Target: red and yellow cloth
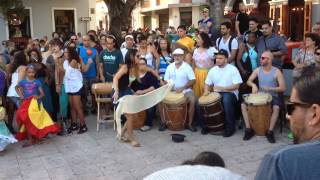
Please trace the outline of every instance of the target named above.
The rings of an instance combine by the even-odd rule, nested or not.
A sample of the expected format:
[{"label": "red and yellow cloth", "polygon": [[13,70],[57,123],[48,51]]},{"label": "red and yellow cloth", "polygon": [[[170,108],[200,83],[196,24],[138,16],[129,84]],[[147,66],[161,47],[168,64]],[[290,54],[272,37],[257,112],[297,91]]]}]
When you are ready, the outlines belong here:
[{"label": "red and yellow cloth", "polygon": [[60,126],[52,121],[51,117],[49,115],[44,108],[42,103],[38,103],[37,99],[30,97],[23,101],[20,107],[19,108],[16,112],[16,117],[17,123],[19,127],[19,131],[16,135],[16,139],[20,141],[25,139],[27,138],[27,134],[29,134],[34,137],[39,139],[44,137],[48,135],[50,133],[58,133],[60,130]]}]

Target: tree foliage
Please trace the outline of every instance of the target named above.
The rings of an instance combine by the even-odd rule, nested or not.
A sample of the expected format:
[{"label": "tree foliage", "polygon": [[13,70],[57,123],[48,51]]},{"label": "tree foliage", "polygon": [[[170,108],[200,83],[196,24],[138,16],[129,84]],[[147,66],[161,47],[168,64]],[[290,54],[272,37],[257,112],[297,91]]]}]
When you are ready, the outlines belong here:
[{"label": "tree foliage", "polygon": [[22,0],[1,0],[0,3],[0,17],[7,20],[8,19],[9,19],[12,14],[16,14],[19,18],[23,19],[25,16],[26,15],[24,10],[25,8],[23,4]]},{"label": "tree foliage", "polygon": [[209,0],[208,3],[209,1],[210,12],[210,16],[215,20],[214,25],[215,27],[219,27],[219,24],[220,26],[222,19],[223,21],[223,11],[222,0]]}]

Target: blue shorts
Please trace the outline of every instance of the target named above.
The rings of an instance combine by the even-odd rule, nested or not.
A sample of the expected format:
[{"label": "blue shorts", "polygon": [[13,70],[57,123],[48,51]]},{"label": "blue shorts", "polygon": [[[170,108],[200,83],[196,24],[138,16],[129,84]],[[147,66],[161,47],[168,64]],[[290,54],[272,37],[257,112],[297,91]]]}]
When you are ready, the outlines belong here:
[{"label": "blue shorts", "polygon": [[279,106],[279,108],[281,104],[280,99],[278,96],[272,96],[272,101],[271,102],[272,106]]},{"label": "blue shorts", "polygon": [[67,93],[68,95],[73,96],[81,96],[84,90],[84,87],[81,87],[81,89],[79,91],[71,93]]}]

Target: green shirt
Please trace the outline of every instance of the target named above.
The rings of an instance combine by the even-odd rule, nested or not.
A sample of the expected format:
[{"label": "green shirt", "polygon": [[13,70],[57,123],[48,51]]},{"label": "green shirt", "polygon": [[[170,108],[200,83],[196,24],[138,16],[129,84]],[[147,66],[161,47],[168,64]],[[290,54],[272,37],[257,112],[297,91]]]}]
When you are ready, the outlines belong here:
[{"label": "green shirt", "polygon": [[120,64],[123,64],[123,58],[122,54],[120,50],[119,50],[116,49],[111,52],[107,51],[108,50],[103,50],[100,55],[100,63],[103,63],[103,70],[106,82],[112,82],[113,80],[113,75],[118,71]]}]

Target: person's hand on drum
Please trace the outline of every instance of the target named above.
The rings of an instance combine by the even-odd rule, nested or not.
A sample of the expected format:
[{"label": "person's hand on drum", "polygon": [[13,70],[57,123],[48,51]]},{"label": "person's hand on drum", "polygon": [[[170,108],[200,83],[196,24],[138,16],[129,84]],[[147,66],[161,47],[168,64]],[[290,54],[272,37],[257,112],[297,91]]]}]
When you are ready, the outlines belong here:
[{"label": "person's hand on drum", "polygon": [[178,93],[182,93],[184,89],[185,88],[179,88],[175,90],[177,94]]},{"label": "person's hand on drum", "polygon": [[224,90],[224,88],[220,86],[214,86],[213,88],[215,92],[223,92]]},{"label": "person's hand on drum", "polygon": [[258,89],[256,85],[254,83],[252,86],[252,92],[253,94],[258,93]]},{"label": "person's hand on drum", "polygon": [[265,87],[261,87],[262,90],[266,92],[271,91],[271,88],[267,86],[263,86]]},{"label": "person's hand on drum", "polygon": [[104,76],[100,76],[100,80],[101,82],[105,82],[105,77]]},{"label": "person's hand on drum", "polygon": [[204,91],[203,96],[208,96],[210,92],[208,91]]}]

